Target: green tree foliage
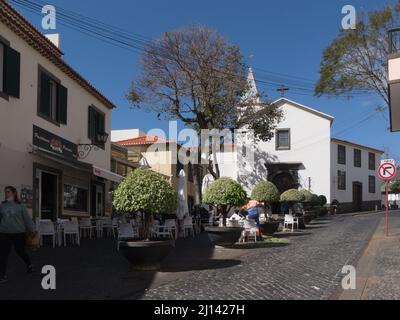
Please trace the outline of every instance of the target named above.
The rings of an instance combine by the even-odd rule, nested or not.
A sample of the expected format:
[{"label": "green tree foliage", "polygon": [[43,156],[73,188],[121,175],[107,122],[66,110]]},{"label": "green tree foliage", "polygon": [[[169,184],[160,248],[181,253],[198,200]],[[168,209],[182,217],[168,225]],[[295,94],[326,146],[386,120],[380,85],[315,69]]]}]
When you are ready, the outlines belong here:
[{"label": "green tree foliage", "polygon": [[390,182],[389,187],[389,192],[395,194],[400,194],[400,181],[398,180]]},{"label": "green tree foliage", "polygon": [[327,199],[324,195],[320,195],[319,197],[318,195],[318,200],[320,201],[318,201],[320,206],[325,206],[327,203]]},{"label": "green tree foliage", "polygon": [[392,28],[400,23],[400,2],[395,6],[389,5],[382,9],[364,14],[360,17],[355,30],[341,30],[337,37],[324,52],[321,64],[319,81],[316,86],[315,93],[318,96],[326,95],[335,96],[353,93],[374,92],[378,93],[389,106],[388,84],[387,75],[387,59],[389,52],[388,30]]},{"label": "green tree foliage", "polygon": [[214,206],[218,208],[219,213],[223,215],[224,225],[226,227],[226,218],[229,211],[231,207],[238,207],[243,205],[247,200],[247,195],[242,186],[237,182],[231,179],[226,177],[222,177],[212,183],[207,189],[204,195],[203,200],[204,203]]},{"label": "green tree foliage", "polygon": [[280,198],[280,194],[276,186],[272,183],[267,181],[262,181],[264,182],[259,182],[254,188],[252,192],[251,197],[253,199],[261,202],[270,203],[279,202]]},{"label": "green tree foliage", "polygon": [[133,171],[119,184],[118,188],[114,191],[113,204],[116,210],[124,212],[135,212],[140,211],[145,213],[146,217],[146,228],[147,236],[149,236],[149,222],[151,214],[175,214],[177,207],[177,194],[167,180],[160,174],[150,170],[141,168]]},{"label": "green tree foliage", "polygon": [[298,203],[303,202],[305,199],[304,195],[299,191],[295,189],[291,189],[286,191],[281,195],[280,200],[281,202]]},{"label": "green tree foliage", "polygon": [[311,204],[312,200],[313,200],[313,196],[311,192],[305,189],[303,189],[299,191],[304,197],[304,198],[303,202],[306,203]]}]

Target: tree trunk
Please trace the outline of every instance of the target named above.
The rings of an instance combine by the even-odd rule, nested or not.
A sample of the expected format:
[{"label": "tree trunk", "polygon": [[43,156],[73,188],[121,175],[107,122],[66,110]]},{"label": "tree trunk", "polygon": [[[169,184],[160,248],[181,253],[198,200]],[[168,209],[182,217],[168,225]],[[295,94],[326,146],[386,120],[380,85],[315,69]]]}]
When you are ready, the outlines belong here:
[{"label": "tree trunk", "polygon": [[152,215],[148,213],[145,213],[144,228],[144,235],[146,240],[150,240],[151,236],[151,229],[152,223],[151,219]]},{"label": "tree trunk", "polygon": [[226,227],[227,225],[227,212],[228,214],[226,206],[222,205],[224,206],[221,206],[221,212],[223,219],[223,227]]}]

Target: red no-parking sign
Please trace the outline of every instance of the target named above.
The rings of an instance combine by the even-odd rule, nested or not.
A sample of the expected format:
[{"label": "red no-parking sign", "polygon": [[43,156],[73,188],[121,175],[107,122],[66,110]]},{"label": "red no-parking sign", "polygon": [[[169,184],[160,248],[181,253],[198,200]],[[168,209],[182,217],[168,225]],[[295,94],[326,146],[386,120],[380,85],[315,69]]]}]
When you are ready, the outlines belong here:
[{"label": "red no-parking sign", "polygon": [[393,160],[383,160],[381,164],[378,169],[378,174],[381,179],[386,181],[386,235],[388,238],[389,234],[389,221],[388,223],[389,217],[389,186],[389,181],[395,178],[396,173],[397,169],[396,168],[395,161]]},{"label": "red no-parking sign", "polygon": [[395,164],[389,162],[385,162],[381,164],[378,170],[378,174],[382,180],[390,180],[394,178],[396,174],[396,168]]}]

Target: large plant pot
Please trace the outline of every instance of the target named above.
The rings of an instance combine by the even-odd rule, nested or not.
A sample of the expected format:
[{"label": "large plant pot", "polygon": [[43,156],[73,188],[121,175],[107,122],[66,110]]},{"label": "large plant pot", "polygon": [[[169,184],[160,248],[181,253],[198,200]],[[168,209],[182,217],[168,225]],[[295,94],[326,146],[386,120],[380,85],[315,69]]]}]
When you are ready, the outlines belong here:
[{"label": "large plant pot", "polygon": [[[304,219],[304,223],[306,224],[310,224],[313,219],[315,218],[314,214],[310,213],[309,214],[305,214],[303,217]],[[300,220],[299,223],[300,225]]]},{"label": "large plant pot", "polygon": [[160,269],[160,264],[170,253],[173,249],[175,245],[174,240],[170,239],[166,240],[137,241],[121,242],[120,247],[120,251],[123,256],[131,263],[133,269],[140,270],[156,270]]},{"label": "large plant pot", "polygon": [[230,246],[235,244],[239,239],[241,235],[243,228],[239,228],[235,227],[231,228],[225,227],[207,227],[205,230],[208,234],[210,240],[214,245],[219,246]]},{"label": "large plant pot", "polygon": [[300,217],[297,217],[299,222],[299,229],[303,230],[307,228],[306,227],[304,216]]},{"label": "large plant pot", "polygon": [[274,222],[267,222],[259,225],[261,229],[263,234],[268,235],[272,235],[279,230],[280,222],[278,221]]}]

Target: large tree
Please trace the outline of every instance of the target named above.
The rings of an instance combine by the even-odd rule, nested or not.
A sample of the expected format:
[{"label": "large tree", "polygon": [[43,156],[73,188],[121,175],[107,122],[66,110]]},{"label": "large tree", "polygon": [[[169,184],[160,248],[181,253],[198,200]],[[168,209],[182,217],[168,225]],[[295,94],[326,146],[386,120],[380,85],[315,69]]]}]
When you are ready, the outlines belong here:
[{"label": "large tree", "polygon": [[[196,25],[169,32],[165,32],[162,38],[145,45],[141,61],[141,72],[139,78],[134,82],[128,97],[136,108],[142,108],[159,114],[170,120],[180,120],[187,126],[196,130],[199,134],[202,129],[214,129],[221,130],[245,127],[254,130],[255,138],[266,141],[272,138],[275,126],[282,116],[278,108],[273,105],[260,103],[258,96],[248,94],[249,84],[247,77],[248,70],[245,64],[239,47],[231,44],[215,31],[203,26]],[[208,166],[209,172],[216,178],[220,177],[218,164],[211,160]],[[199,174],[195,174],[196,182],[200,189]],[[257,103],[258,107],[254,108]]]},{"label": "large tree", "polygon": [[388,31],[395,26],[400,23],[400,1],[394,6],[388,5],[381,10],[360,14],[358,21],[356,25],[356,29],[342,30],[337,37],[324,52],[321,64],[320,77],[315,89],[316,96],[326,95],[335,96],[346,94],[372,92],[378,93],[389,106],[389,101],[387,71],[387,61],[389,50]]}]

